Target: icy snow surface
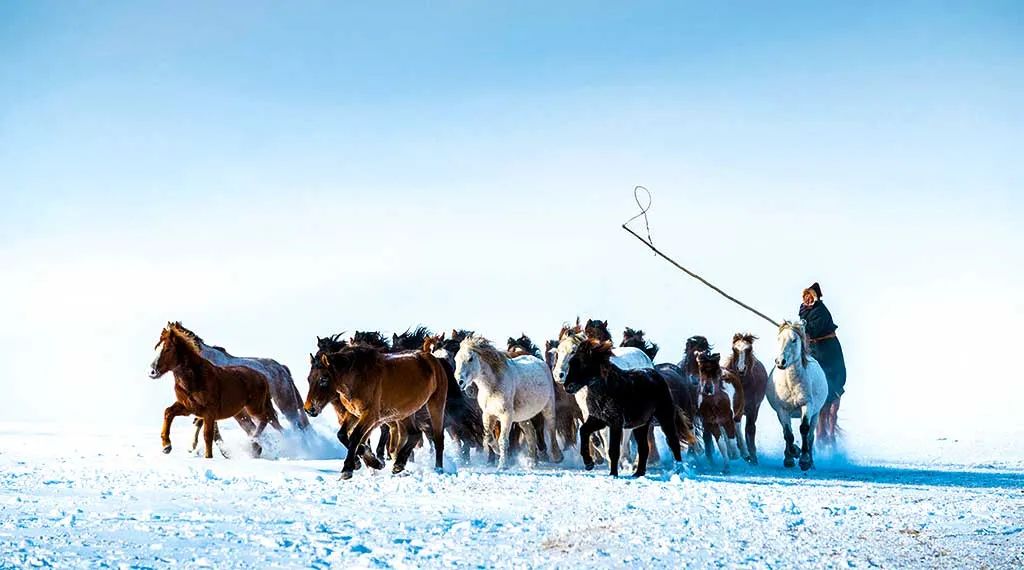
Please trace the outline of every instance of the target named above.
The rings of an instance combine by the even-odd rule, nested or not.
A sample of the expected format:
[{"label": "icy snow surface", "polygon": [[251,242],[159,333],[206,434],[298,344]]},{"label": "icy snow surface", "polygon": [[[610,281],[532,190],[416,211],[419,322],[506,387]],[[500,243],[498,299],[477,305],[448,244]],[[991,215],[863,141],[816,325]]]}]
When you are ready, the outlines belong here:
[{"label": "icy snow surface", "polygon": [[[269,434],[265,459],[202,459],[188,452],[191,425],[180,418],[172,434],[176,449],[166,456],[159,451],[158,426],[91,431],[20,424],[0,424],[0,567],[359,567],[802,567],[1020,567],[1024,562],[1024,472],[1018,465],[994,467],[939,465],[862,465],[846,459],[821,457],[810,474],[784,469],[771,448],[758,468],[734,463],[733,475],[725,476],[701,464],[695,473],[681,477],[657,468],[645,479],[610,478],[602,465],[592,472],[581,471],[575,450],[568,452],[566,465],[498,473],[483,464],[456,467],[448,452],[449,473],[438,475],[427,469],[429,452],[420,449],[410,473],[400,476],[360,469],[351,482],[337,479],[343,454],[326,423],[319,424],[309,439]],[[223,422],[225,437],[241,450],[241,433]]]}]

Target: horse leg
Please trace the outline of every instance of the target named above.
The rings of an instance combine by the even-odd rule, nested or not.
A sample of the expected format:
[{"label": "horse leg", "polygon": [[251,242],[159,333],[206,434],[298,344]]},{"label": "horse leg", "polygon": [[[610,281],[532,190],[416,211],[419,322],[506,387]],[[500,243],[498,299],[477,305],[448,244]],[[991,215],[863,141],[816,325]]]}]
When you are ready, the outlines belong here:
[{"label": "horse leg", "polygon": [[756,444],[755,435],[756,437],[756,424],[758,413],[758,409],[754,408],[747,411],[745,415],[746,416],[745,433],[746,443],[748,454],[748,460],[753,466],[758,464]]},{"label": "horse leg", "polygon": [[171,442],[169,437],[169,433],[172,422],[175,417],[189,414],[188,410],[182,403],[176,402],[165,409],[164,415],[164,419],[161,431],[162,452],[166,454],[171,452],[172,447]]},{"label": "horse leg", "polygon": [[[659,451],[656,442],[654,431],[654,424],[652,421],[647,428],[647,443],[649,451],[649,463],[658,464],[661,460]],[[638,451],[639,453],[639,446]]]},{"label": "horse leg", "polygon": [[645,476],[650,451],[649,440],[652,424],[646,425],[633,429],[632,434],[637,447],[637,460],[634,471],[633,477],[637,478]]},{"label": "horse leg", "polygon": [[706,422],[702,422],[702,437],[704,444],[704,448],[705,456],[709,464],[713,466],[713,439],[715,435],[713,432],[717,429],[715,425],[710,425]]},{"label": "horse leg", "polygon": [[[364,444],[366,438],[378,422],[376,417],[371,418],[371,413],[358,418],[352,428],[349,434],[350,443],[357,449]],[[351,479],[355,466],[357,454],[351,452],[347,454],[343,464],[341,475],[341,479]]]},{"label": "horse leg", "polygon": [[[535,467],[539,458],[538,435],[532,419],[518,424],[523,432],[527,447],[527,466],[531,469]],[[540,437],[543,438],[543,432],[541,432]]]},{"label": "horse leg", "polygon": [[675,422],[677,416],[674,406],[670,406],[662,405],[660,408],[655,410],[655,417],[660,425],[663,433],[666,436],[667,444],[672,452],[675,463],[678,464],[682,462],[680,442],[680,434],[677,426]]},{"label": "horse leg", "polygon": [[392,458],[388,444],[391,437],[390,427],[386,424],[380,426],[380,433],[376,448],[376,456],[386,460]]},{"label": "horse leg", "polygon": [[[728,456],[730,460],[740,459],[741,453],[738,447],[738,438],[740,431],[740,426],[738,422],[728,421],[723,427],[727,440],[727,444]],[[745,452],[743,454],[745,457]]]},{"label": "horse leg", "polygon": [[776,413],[782,428],[785,442],[784,449],[784,467],[791,468],[795,466],[795,458],[800,454],[794,443],[794,435],[792,429],[790,414],[784,410],[777,410]]},{"label": "horse leg", "polygon": [[802,438],[801,449],[799,460],[800,470],[807,471],[813,466],[813,454],[814,430],[818,419],[818,415],[808,416],[808,411],[806,406],[804,406],[802,417],[801,416],[800,430]]},{"label": "horse leg", "polygon": [[391,433],[392,444],[396,445],[394,455],[395,459],[392,471],[395,475],[405,470],[407,463],[415,448],[421,435],[413,420],[407,418],[392,426]]},{"label": "horse leg", "polygon": [[608,444],[610,471],[610,475],[614,477],[618,477],[619,462],[623,436],[623,427],[609,424],[610,436]]},{"label": "horse leg", "polygon": [[[727,475],[730,471],[730,457],[728,449],[728,435],[725,429],[716,429],[717,433],[715,437],[716,442],[723,459],[722,473]],[[721,426],[717,426],[716,427],[721,428]]]},{"label": "horse leg", "polygon": [[589,416],[580,429],[580,439],[581,443],[580,450],[581,456],[583,460],[585,469],[589,471],[594,468],[594,461],[591,454],[591,446],[589,443],[593,434],[605,427],[605,423],[594,416]]},{"label": "horse leg", "polygon": [[497,469],[502,470],[507,469],[508,465],[510,450],[510,434],[512,430],[512,424],[510,416],[506,415],[496,416],[500,431],[498,438],[498,460]]},{"label": "horse leg", "polygon": [[[558,441],[557,409],[554,400],[543,410],[543,423],[546,428],[550,442],[550,451],[549,456],[552,463],[561,463],[564,457]],[[544,439],[544,431],[539,431],[537,436],[542,443]]]},{"label": "horse leg", "polygon": [[447,397],[447,383],[442,375],[437,388],[431,396],[427,403],[431,426],[435,458],[435,470],[438,474],[443,472],[444,427],[446,401]]},{"label": "horse leg", "polygon": [[204,418],[203,432],[205,447],[205,453],[204,457],[207,459],[212,459],[213,455],[212,450],[213,449],[216,426],[216,420],[212,418]]},{"label": "horse leg", "polygon": [[[545,424],[548,421],[542,411],[529,420],[532,425],[534,433],[536,434],[537,452],[538,459],[545,461],[549,461],[547,445],[544,438]],[[526,430],[524,428],[524,436]]]},{"label": "horse leg", "polygon": [[190,452],[195,452],[198,446],[199,437],[202,430],[203,422],[202,418],[197,417],[193,420],[193,424],[195,427],[195,431],[191,448]]}]

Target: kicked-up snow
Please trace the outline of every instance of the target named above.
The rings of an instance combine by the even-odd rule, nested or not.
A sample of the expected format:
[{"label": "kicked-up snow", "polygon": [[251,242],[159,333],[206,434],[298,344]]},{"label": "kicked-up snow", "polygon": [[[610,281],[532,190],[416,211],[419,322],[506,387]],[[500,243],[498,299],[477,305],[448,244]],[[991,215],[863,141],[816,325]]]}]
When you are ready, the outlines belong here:
[{"label": "kicked-up snow", "polygon": [[701,464],[695,473],[680,475],[656,468],[645,479],[609,478],[605,466],[582,472],[575,449],[568,451],[565,465],[497,472],[484,464],[457,468],[448,452],[449,473],[437,474],[427,467],[429,453],[419,452],[410,472],[400,476],[360,469],[351,481],[339,481],[342,452],[325,423],[304,442],[292,435],[269,434],[265,459],[242,459],[240,433],[223,422],[225,438],[238,444],[233,459],[202,459],[188,452],[192,426],[180,420],[172,434],[175,448],[169,456],[161,453],[156,429],[115,429],[87,433],[28,425],[0,424],[0,567],[97,568],[101,567],[184,568],[359,567],[735,567],[768,568],[1020,567],[1024,562],[1024,472],[1015,468],[857,464],[837,458],[819,457],[817,468],[806,474],[783,468],[771,449],[758,468],[735,464],[733,475],[723,476]]}]

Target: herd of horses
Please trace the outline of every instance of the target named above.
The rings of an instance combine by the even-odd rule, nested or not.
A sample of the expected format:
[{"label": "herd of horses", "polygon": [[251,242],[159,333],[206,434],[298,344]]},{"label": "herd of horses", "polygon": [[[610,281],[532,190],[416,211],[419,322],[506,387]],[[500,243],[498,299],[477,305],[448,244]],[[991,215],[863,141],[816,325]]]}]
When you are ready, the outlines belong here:
[{"label": "herd of horses", "polygon": [[[442,470],[446,434],[457,445],[460,461],[469,462],[474,452],[504,470],[519,456],[531,467],[539,461],[561,463],[564,449],[577,448],[587,471],[603,461],[615,477],[622,465],[631,465],[634,477],[644,476],[649,462],[660,461],[653,431],[660,428],[677,469],[683,467],[683,453],[695,457],[702,453],[713,466],[716,446],[723,473],[730,470],[730,461],[742,459],[757,465],[756,420],[765,397],[781,423],[785,441],[784,466],[811,469],[817,421],[827,390],[824,372],[810,354],[802,323],[786,322],[778,330],[776,357],[771,375],[753,353],[754,335],[737,333],[724,360],[701,335],[688,338],[679,364],[652,362],[660,347],[644,338],[644,331],[627,328],[616,347],[605,320],[577,321],[563,326],[556,340],[547,340],[543,351],[524,335],[509,339],[504,350],[472,331],[454,329],[448,334],[434,334],[422,326],[388,338],[378,332],[357,332],[346,340],[339,334],[317,339],[316,353],[311,353],[307,395],[303,400],[287,367],[271,359],[235,357],[219,346],[210,346],[179,322],[169,322],[160,335],[149,377],[173,373],[175,402],[165,410],[161,436],[164,454],[171,452],[170,428],[175,416],[195,416],[194,451],[202,431],[207,459],[213,456],[214,442],[222,442],[216,422],[233,417],[250,439],[253,456],[261,455],[259,440],[267,425],[282,431],[278,410],[295,429],[307,430],[310,420],[330,405],[339,421],[338,439],[347,451],[340,476],[348,480],[358,468],[383,469],[391,459],[394,473],[403,471],[416,449],[430,442],[437,471]],[[802,443],[798,448],[790,420],[798,417]],[[379,433],[375,448],[370,436]]]}]

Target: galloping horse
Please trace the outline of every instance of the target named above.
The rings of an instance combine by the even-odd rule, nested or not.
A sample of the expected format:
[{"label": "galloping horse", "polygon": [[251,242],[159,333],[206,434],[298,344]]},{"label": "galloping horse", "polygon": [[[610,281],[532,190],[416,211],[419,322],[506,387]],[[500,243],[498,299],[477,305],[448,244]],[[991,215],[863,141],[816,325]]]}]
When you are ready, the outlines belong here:
[{"label": "galloping horse", "polygon": [[[335,353],[323,354],[312,362],[309,377],[309,390],[305,404],[305,411],[315,418],[336,393],[345,409],[357,418],[350,431],[350,442],[356,446],[363,444],[371,431],[383,423],[405,420],[426,404],[430,417],[435,454],[435,469],[439,471],[443,468],[444,431],[443,427],[447,387],[444,371],[437,359],[422,352],[405,353],[389,355],[367,346],[349,346]],[[341,475],[343,479],[351,479],[357,455],[350,452],[345,459]],[[410,445],[407,440],[399,448],[395,469],[403,465],[415,442]]]},{"label": "galloping horse", "polygon": [[[563,386],[553,381],[556,403],[556,428],[559,435],[562,449],[575,446],[578,429],[583,420],[580,408],[574,397],[566,392]],[[517,339],[509,337],[508,342],[508,355],[513,358],[524,355],[530,355],[543,359],[540,350],[527,335],[523,334]],[[539,414],[532,419],[536,431],[540,433],[543,428],[543,417]],[[538,444],[540,450],[544,451],[543,440],[539,437]],[[545,358],[545,363],[550,366]]]},{"label": "galloping horse", "polygon": [[[779,327],[778,340],[778,356],[775,361],[776,366],[767,385],[766,395],[782,426],[785,443],[785,453],[784,466],[794,467],[794,458],[799,457],[800,468],[805,471],[813,467],[813,446],[818,416],[828,394],[828,385],[824,371],[815,359],[810,355],[807,337],[802,324],[786,321]],[[795,446],[791,420],[799,416],[802,443],[799,449]]]},{"label": "galloping horse", "polygon": [[170,323],[162,334],[155,348],[160,347],[160,352],[151,366],[150,377],[156,379],[169,372],[174,374],[176,402],[165,410],[161,436],[164,454],[172,449],[169,433],[174,417],[192,414],[203,419],[205,458],[211,458],[217,420],[235,417],[244,428],[243,419],[255,418],[258,422],[251,434],[254,456],[262,452],[258,440],[268,423],[278,430],[282,429],[272,404],[269,386],[263,375],[245,366],[215,366],[203,357],[201,348],[194,339]]},{"label": "galloping horse", "polygon": [[709,463],[713,463],[712,452],[712,440],[716,441],[723,460],[723,473],[728,473],[730,469],[730,460],[741,456],[746,459],[747,453],[743,431],[739,429],[742,416],[744,412],[744,396],[743,387],[738,377],[720,367],[720,355],[707,352],[697,354],[699,374],[698,399],[697,408],[702,421],[705,453]]},{"label": "galloping horse", "polygon": [[[612,362],[612,342],[589,340],[579,346],[569,361],[569,370],[564,383],[568,392],[577,393],[586,386],[589,415],[581,429],[581,441],[587,441],[593,432],[606,428],[610,429],[609,454],[610,475],[617,476],[624,429],[630,429],[638,449],[638,457],[633,476],[638,477],[645,475],[649,451],[648,435],[653,419],[658,421],[677,464],[682,462],[676,412],[671,392],[664,378],[655,369],[621,370]],[[594,468],[588,445],[581,445],[581,453],[587,471]]]},{"label": "galloping horse", "polygon": [[756,435],[756,423],[761,403],[764,399],[767,387],[768,377],[765,367],[755,356],[753,350],[753,344],[757,337],[749,333],[736,333],[733,338],[731,355],[722,363],[722,367],[738,376],[742,385],[744,398],[745,436],[748,453],[748,460],[754,465],[758,464],[755,439]]},{"label": "galloping horse", "polygon": [[[564,383],[568,370],[569,361],[575,353],[589,338],[578,324],[574,328],[564,324],[559,335],[559,342],[556,348],[556,355],[553,376],[557,382]],[[634,370],[654,367],[653,361],[640,349],[629,347],[620,347],[612,350],[611,362],[621,370]],[[574,394],[582,415],[584,423],[589,416],[587,390],[585,386]],[[609,336],[606,328],[602,330],[598,325],[606,327],[607,323],[591,320],[587,320],[592,332],[600,336]],[[607,450],[603,450],[600,443],[593,442],[597,447],[596,452],[600,455],[607,456]],[[621,456],[625,458],[629,455],[628,445]],[[587,440],[581,439],[581,445],[587,445]]]},{"label": "galloping horse", "polygon": [[683,371],[687,378],[692,384],[696,385],[699,380],[699,374],[696,355],[711,350],[711,346],[706,337],[699,335],[695,335],[688,338],[685,343],[684,350],[684,354],[678,365]]},{"label": "galloping horse", "polygon": [[482,410],[486,438],[493,439],[493,422],[500,424],[498,469],[508,468],[511,423],[518,422],[526,437],[529,448],[529,457],[535,457],[537,449],[537,438],[544,438],[544,433],[536,433],[530,420],[538,413],[542,413],[549,436],[550,458],[557,463],[562,461],[562,454],[557,440],[554,391],[550,372],[542,360],[533,356],[520,356],[512,359],[497,349],[483,337],[472,335],[461,342],[459,351],[455,356],[455,376],[463,390],[474,384],[478,387],[477,399]]},{"label": "galloping horse", "polygon": [[640,349],[653,360],[656,356],[659,350],[659,346],[655,343],[649,341],[645,339],[643,330],[635,330],[626,326],[623,336],[623,339],[619,346],[622,347],[631,347]]},{"label": "galloping horse", "polygon": [[273,402],[292,426],[303,430],[309,427],[309,421],[302,409],[302,398],[287,367],[270,358],[246,357],[235,357],[222,347],[208,345],[197,335],[179,322],[168,323],[167,328],[173,328],[192,339],[199,346],[202,357],[217,366],[241,366],[249,368],[263,375],[268,383]]}]

